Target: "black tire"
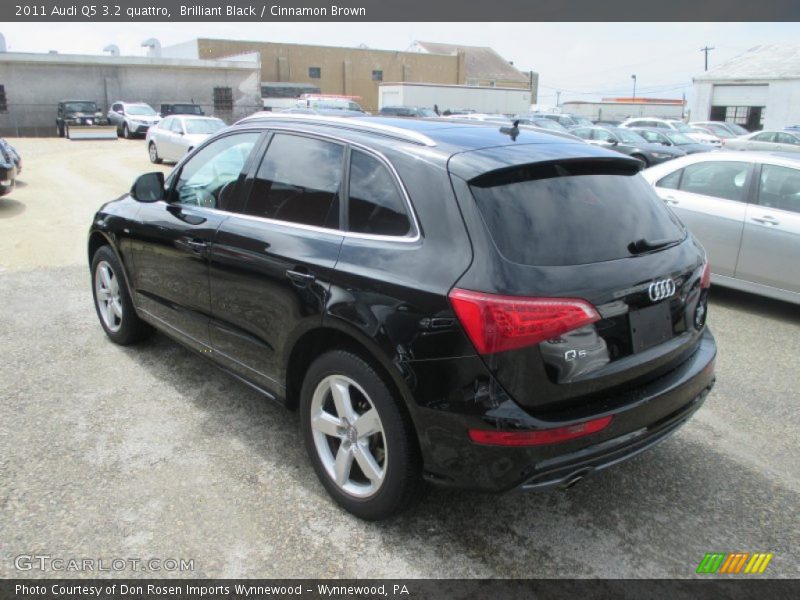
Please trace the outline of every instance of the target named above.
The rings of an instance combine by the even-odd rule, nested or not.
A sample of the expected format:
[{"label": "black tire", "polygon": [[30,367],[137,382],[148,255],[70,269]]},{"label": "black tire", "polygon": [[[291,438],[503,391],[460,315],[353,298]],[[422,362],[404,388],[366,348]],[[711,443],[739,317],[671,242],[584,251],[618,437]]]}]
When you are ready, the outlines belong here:
[{"label": "black tire", "polygon": [[638,154],[634,154],[630,156],[640,161],[641,162],[643,166],[642,168],[648,168],[649,164],[647,160],[643,155]]},{"label": "black tire", "polygon": [[124,139],[132,139],[133,135],[130,131],[128,126],[126,122],[123,126],[123,131],[122,131]]},{"label": "black tire", "polygon": [[57,135],[60,139],[65,137],[65,129],[63,124],[61,124],[57,123]]},{"label": "black tire", "polygon": [[163,161],[163,159],[159,157],[155,143],[151,141],[148,147],[148,151],[149,157],[151,162],[155,164],[161,164]]},{"label": "black tire", "polygon": [[[347,350],[333,350],[322,355],[313,362],[306,373],[301,391],[300,406],[302,429],[307,451],[320,481],[335,501],[347,511],[364,520],[380,520],[394,516],[418,502],[426,488],[421,476],[421,460],[414,429],[409,416],[376,369],[358,355]],[[334,377],[343,377],[356,383],[366,394],[366,408],[375,408],[383,431],[373,436],[385,445],[382,465],[384,474],[377,490],[367,497],[357,497],[344,490],[327,470],[317,446],[312,420],[315,393],[319,386],[324,390],[325,382]],[[328,440],[331,452],[349,444],[345,438],[336,446],[337,438],[330,436],[322,439]],[[364,397],[359,394],[357,401],[353,395],[354,406],[359,402],[364,403]],[[359,466],[356,472],[369,484]],[[358,459],[352,459],[352,466],[358,465]]]},{"label": "black tire", "polygon": [[[92,291],[95,307],[100,323],[108,337],[115,343],[121,345],[130,345],[138,342],[150,336],[154,330],[136,314],[120,263],[111,247],[106,245],[99,248],[92,258],[91,268],[92,280]],[[122,313],[117,327],[108,324],[98,301],[98,287],[97,280],[99,276],[98,271],[102,265],[107,265],[111,269],[118,288],[118,298]]]},{"label": "black tire", "polygon": [[69,129],[69,125],[64,124],[64,137],[68,139],[69,139],[69,133],[70,135]]}]

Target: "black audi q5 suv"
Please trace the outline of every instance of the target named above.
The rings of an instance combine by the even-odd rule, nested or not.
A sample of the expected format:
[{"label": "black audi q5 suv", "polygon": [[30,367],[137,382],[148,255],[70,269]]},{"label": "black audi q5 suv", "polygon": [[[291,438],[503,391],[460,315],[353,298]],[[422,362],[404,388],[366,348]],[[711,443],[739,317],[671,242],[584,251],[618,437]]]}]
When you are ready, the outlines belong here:
[{"label": "black audi q5 suv", "polygon": [[709,268],[703,249],[638,174],[641,163],[621,154],[546,133],[490,124],[366,117],[348,118],[258,113],[215,135],[181,161],[165,179],[161,172],[142,175],[127,195],[104,205],[94,217],[88,243],[95,307],[102,327],[113,342],[127,346],[158,329],[285,406],[299,411],[306,448],[321,482],[339,504],[362,519],[385,519],[415,502],[428,483],[498,492],[564,486],[653,446],[680,427],[699,408],[714,382],[715,341],[706,326]]}]

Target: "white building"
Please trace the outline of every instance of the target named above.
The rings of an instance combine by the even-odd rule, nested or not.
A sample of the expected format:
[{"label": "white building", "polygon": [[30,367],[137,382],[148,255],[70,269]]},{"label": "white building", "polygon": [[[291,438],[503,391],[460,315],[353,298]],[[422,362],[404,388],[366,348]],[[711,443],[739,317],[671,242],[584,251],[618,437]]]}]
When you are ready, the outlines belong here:
[{"label": "white building", "polygon": [[750,130],[765,129],[780,129],[786,126],[800,123],[800,44],[777,44],[757,46],[725,63],[694,78],[694,97],[691,117],[692,121],[713,120],[724,120],[737,123]]}]

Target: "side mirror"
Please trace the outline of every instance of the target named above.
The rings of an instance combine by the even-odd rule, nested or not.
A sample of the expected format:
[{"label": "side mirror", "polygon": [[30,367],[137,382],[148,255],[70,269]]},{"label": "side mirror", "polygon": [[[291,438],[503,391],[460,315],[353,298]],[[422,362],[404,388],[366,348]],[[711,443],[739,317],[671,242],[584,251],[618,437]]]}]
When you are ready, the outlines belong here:
[{"label": "side mirror", "polygon": [[610,144],[610,145],[615,146],[618,144],[618,140],[612,137],[608,137],[605,141]]},{"label": "side mirror", "polygon": [[161,172],[151,172],[139,176],[135,181],[131,189],[131,196],[136,200],[142,202],[154,202],[163,199],[165,194],[164,185],[164,174]]}]

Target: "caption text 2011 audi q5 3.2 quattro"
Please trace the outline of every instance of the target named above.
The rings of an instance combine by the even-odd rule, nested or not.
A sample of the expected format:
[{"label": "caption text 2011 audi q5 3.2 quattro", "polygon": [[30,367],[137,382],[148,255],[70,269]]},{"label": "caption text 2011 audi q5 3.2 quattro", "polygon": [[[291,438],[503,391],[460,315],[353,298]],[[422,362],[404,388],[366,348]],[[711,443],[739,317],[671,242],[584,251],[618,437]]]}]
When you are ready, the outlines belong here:
[{"label": "caption text 2011 audi q5 3.2 quattro", "polygon": [[278,401],[299,410],[307,450],[320,480],[337,502],[360,518],[379,519],[393,515],[419,498],[425,483],[493,491],[567,486],[590,474],[647,449],[675,431],[699,408],[714,382],[715,341],[705,324],[710,271],[703,250],[638,173],[640,162],[601,148],[532,130],[445,121],[256,114],[216,134],[185,157],[165,179],[160,172],[140,176],[130,193],[103,206],[95,216],[88,241],[96,310],[105,333],[117,344],[132,344],[157,328]]}]

